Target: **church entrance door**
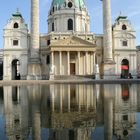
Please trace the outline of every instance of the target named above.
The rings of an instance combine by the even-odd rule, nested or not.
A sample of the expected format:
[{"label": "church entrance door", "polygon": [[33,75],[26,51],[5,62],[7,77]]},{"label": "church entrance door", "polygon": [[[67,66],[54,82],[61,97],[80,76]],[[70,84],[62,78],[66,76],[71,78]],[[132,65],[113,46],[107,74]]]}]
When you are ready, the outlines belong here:
[{"label": "church entrance door", "polygon": [[71,75],[75,75],[75,63],[70,63],[70,73]]},{"label": "church entrance door", "polygon": [[122,78],[128,78],[129,74],[129,61],[127,59],[123,59],[121,63],[121,72]]},{"label": "church entrance door", "polygon": [[19,67],[20,63],[19,60],[16,59],[12,61],[12,80],[20,80],[20,76]]}]

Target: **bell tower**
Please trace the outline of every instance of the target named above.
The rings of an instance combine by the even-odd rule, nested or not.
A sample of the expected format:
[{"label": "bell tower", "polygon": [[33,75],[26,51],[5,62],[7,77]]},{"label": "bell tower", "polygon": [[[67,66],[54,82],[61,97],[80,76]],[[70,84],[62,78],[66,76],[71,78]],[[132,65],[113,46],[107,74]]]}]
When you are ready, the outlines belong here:
[{"label": "bell tower", "polygon": [[18,8],[16,12],[12,14],[12,16],[8,21],[5,27],[4,28],[4,33],[3,38],[4,36],[3,61],[3,80],[25,80],[26,78],[27,72],[28,54],[28,28],[26,23],[22,15],[19,11]]}]

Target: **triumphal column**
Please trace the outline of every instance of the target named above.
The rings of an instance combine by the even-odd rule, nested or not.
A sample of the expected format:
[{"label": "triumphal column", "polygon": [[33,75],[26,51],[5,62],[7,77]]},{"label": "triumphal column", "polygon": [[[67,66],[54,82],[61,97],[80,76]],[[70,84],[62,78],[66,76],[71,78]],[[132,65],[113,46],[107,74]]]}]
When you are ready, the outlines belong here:
[{"label": "triumphal column", "polygon": [[104,72],[103,76],[104,74],[103,78],[106,79],[112,79],[115,75],[114,76],[115,72],[115,64],[113,58],[113,54],[112,47],[113,49],[112,42],[112,29],[111,14],[111,4],[110,0],[102,0],[103,2],[103,34],[104,32],[103,41],[103,46],[104,50],[103,48],[104,53],[103,62],[103,74]]},{"label": "triumphal column", "polygon": [[40,44],[39,33],[39,0],[31,0],[31,26],[30,43],[30,48],[29,59],[28,70],[28,74],[27,79],[35,80],[42,79],[41,74],[41,63],[39,53]]}]

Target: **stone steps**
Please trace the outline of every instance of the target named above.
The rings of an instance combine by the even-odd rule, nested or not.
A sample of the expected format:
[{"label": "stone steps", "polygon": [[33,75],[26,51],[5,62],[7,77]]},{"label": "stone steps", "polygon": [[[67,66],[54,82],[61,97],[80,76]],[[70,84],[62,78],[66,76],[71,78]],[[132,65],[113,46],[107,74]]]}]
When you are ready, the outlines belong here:
[{"label": "stone steps", "polygon": [[54,78],[56,80],[81,80],[90,79],[94,79],[94,75],[55,75]]}]

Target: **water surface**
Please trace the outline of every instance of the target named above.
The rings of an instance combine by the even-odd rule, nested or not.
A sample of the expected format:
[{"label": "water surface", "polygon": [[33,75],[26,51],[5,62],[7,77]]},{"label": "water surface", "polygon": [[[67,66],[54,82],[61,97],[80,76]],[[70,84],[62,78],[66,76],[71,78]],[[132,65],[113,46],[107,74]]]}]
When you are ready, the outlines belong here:
[{"label": "water surface", "polygon": [[51,85],[43,85],[21,86],[5,86],[0,88],[0,139],[5,140],[72,140],[139,140],[140,136],[140,85],[133,84],[125,85],[113,84],[111,85],[107,84],[103,85],[77,84],[55,84]]}]

